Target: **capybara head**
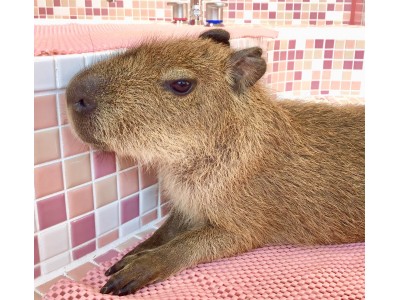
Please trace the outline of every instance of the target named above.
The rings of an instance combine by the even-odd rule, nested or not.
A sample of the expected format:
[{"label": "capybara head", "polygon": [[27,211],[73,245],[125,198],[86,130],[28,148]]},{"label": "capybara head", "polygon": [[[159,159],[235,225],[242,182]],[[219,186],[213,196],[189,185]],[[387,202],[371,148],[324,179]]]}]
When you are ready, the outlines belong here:
[{"label": "capybara head", "polygon": [[137,155],[148,161],[154,156],[180,154],[180,149],[190,147],[206,142],[227,121],[226,116],[240,112],[240,107],[257,81],[266,72],[266,63],[261,56],[262,50],[257,47],[236,51],[229,47],[229,32],[219,29],[205,31],[197,38],[186,38],[170,40],[153,40],[97,63],[77,74],[68,85],[66,93],[68,108],[68,116],[74,130],[82,140],[98,149],[115,152],[121,155]]}]

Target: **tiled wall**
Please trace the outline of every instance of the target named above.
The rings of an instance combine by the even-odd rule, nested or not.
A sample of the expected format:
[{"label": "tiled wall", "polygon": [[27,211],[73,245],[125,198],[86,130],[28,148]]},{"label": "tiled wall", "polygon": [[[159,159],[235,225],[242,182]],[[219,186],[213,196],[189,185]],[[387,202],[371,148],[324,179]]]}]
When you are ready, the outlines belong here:
[{"label": "tiled wall", "polygon": [[271,90],[288,97],[296,96],[327,95],[363,96],[364,91],[363,82],[363,67],[365,40],[343,39],[315,39],[307,38],[305,39],[281,39],[273,40],[268,43],[268,57],[266,81]]},{"label": "tiled wall", "polygon": [[[339,25],[350,23],[352,7],[352,0],[325,0],[321,1],[313,0],[269,0],[222,0],[229,4],[224,10],[224,18],[225,22],[245,23],[267,23],[271,25],[330,25],[334,24]],[[165,4],[170,0],[116,0],[112,2],[101,0],[34,0],[34,18],[63,19],[112,20],[144,20],[171,21],[171,7]],[[354,20],[354,24],[363,24],[364,20],[364,0],[354,0],[359,4],[352,8],[357,10],[357,16]]]},{"label": "tiled wall", "polygon": [[94,151],[74,137],[66,118],[65,107],[65,87],[71,76],[85,66],[90,64],[96,54],[86,54],[39,58],[35,58],[34,133],[34,185],[35,189],[34,210],[35,214],[34,251],[34,270],[35,278],[60,268],[120,238],[127,236],[147,224],[165,215],[168,209],[168,204],[159,194],[157,179],[153,170],[149,170],[133,161],[125,158],[117,158],[114,154]]}]

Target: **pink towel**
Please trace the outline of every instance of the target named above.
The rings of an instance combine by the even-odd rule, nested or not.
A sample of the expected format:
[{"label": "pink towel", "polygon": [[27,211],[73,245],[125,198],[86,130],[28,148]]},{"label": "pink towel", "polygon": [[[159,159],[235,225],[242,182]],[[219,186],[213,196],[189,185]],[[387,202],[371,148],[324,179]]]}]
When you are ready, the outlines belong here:
[{"label": "pink towel", "polygon": [[365,246],[363,242],[354,244],[319,246],[270,246],[254,250],[238,256],[200,265],[183,271],[171,277],[165,281],[150,285],[140,290],[136,294],[122,297],[110,295],[103,295],[99,293],[100,288],[104,285],[107,279],[103,272],[124,255],[128,250],[112,259],[89,271],[85,277],[79,282],[63,279],[51,287],[43,299],[88,299],[92,300],[131,299],[171,300],[186,299],[296,299],[325,299],[352,300],[365,298],[364,287],[364,256]]},{"label": "pink towel", "polygon": [[[124,48],[137,45],[141,41],[152,36],[164,39],[188,36],[197,36],[210,28],[202,26],[191,26],[187,25],[179,26],[169,23],[164,24],[77,24],[55,25],[35,25],[34,30],[34,56],[49,55],[61,55],[79,53],[86,53]],[[223,28],[231,33],[231,38],[254,37],[277,38],[278,32],[274,30],[268,29],[264,26],[250,25],[230,25]]]}]

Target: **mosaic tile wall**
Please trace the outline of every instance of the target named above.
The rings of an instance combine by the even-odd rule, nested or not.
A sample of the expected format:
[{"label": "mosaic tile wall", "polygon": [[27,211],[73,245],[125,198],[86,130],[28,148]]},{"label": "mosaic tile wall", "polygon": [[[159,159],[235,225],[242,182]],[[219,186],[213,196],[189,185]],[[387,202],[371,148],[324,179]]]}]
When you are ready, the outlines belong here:
[{"label": "mosaic tile wall", "polygon": [[35,190],[34,209],[35,218],[34,231],[34,274],[35,278],[58,269],[92,252],[132,233],[167,214],[168,202],[159,195],[157,179],[154,171],[125,158],[117,158],[114,154],[95,151],[83,144],[73,135],[65,114],[65,87],[71,76],[92,61],[94,54],[35,58],[34,133],[34,186]]},{"label": "mosaic tile wall", "polygon": [[322,95],[345,96],[363,96],[363,67],[365,40],[359,40],[323,39],[285,40],[277,39],[268,42],[268,54],[266,84],[274,91],[287,97],[299,96]]},{"label": "mosaic tile wall", "polygon": [[[312,0],[241,0],[222,0],[229,4],[224,10],[224,22],[247,23],[267,23],[271,25],[336,25],[349,24],[352,12],[352,0],[329,0],[320,1]],[[156,21],[171,21],[171,7],[166,4],[169,0],[115,0],[111,2],[104,0],[34,0],[34,18],[45,19],[75,19],[98,20],[133,20]],[[353,11],[357,10],[357,17],[353,18],[354,24],[364,24],[364,0],[353,0],[358,3],[353,7]]]}]

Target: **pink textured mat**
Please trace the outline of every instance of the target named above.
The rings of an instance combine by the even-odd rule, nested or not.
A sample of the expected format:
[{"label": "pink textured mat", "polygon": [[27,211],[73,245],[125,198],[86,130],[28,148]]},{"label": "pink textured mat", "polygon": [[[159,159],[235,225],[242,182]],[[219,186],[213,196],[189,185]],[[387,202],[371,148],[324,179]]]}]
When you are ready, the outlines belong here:
[{"label": "pink textured mat", "polygon": [[363,242],[355,244],[306,247],[282,246],[271,246],[258,249],[238,256],[200,265],[183,271],[165,281],[151,285],[140,290],[136,294],[123,297],[99,294],[99,290],[106,281],[104,271],[124,255],[123,253],[89,271],[85,277],[79,282],[64,279],[55,284],[42,299],[88,299],[93,300],[130,299],[227,299],[341,299],[364,299],[364,256],[365,246]]},{"label": "pink textured mat", "polygon": [[[154,36],[165,39],[186,36],[196,36],[210,28],[202,26],[179,26],[169,23],[164,24],[77,24],[55,25],[35,25],[34,30],[34,56],[49,55],[59,55],[79,53],[84,53],[125,48],[129,46],[134,46],[144,39]],[[266,28],[265,26],[249,25],[244,26],[234,25],[230,25],[223,28],[231,33],[231,38],[254,37],[276,38],[279,32]]]}]

